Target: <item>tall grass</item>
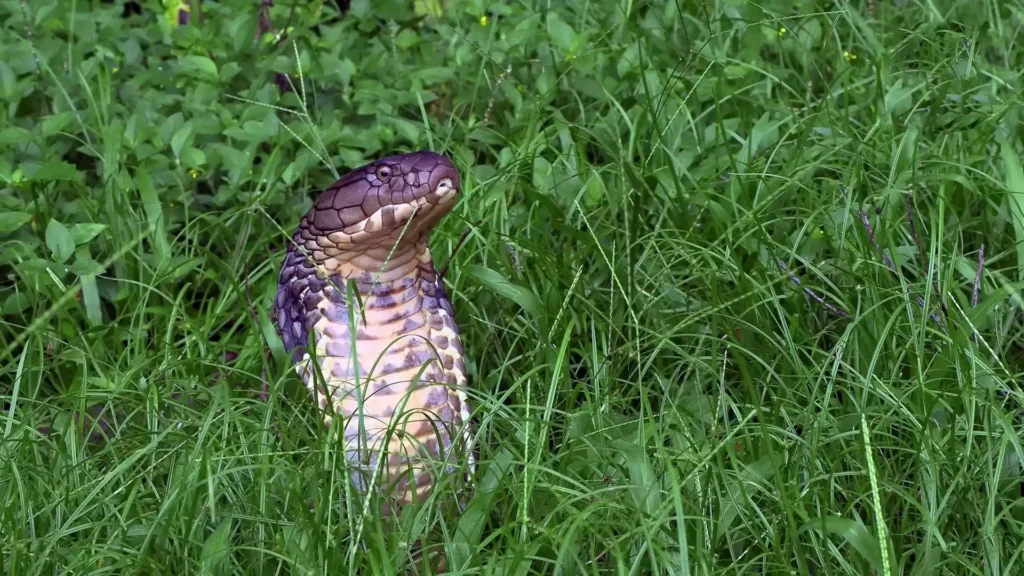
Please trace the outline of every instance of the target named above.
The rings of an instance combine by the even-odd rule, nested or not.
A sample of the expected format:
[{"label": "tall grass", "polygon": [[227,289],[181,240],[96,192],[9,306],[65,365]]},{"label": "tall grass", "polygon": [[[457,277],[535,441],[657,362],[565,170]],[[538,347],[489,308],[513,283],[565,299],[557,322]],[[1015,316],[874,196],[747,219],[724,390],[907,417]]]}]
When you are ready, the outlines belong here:
[{"label": "tall grass", "polygon": [[[0,70],[8,127],[0,129],[0,197],[8,210],[34,217],[4,232],[0,474],[0,554],[6,573],[393,573],[411,564],[412,543],[431,534],[443,545],[452,574],[1019,574],[1021,558],[1020,306],[1024,267],[1019,88],[1024,52],[1015,40],[1023,12],[1015,2],[778,2],[449,3],[442,17],[418,24],[393,5],[358,4],[341,20],[325,6],[276,6],[268,17],[293,28],[287,40],[251,46],[258,20],[252,2],[204,2],[203,18],[177,28],[150,6],[126,21],[108,5],[68,1],[0,7],[6,56]],[[291,368],[268,317],[285,244],[312,199],[341,172],[387,151],[428,147],[451,154],[462,173],[464,195],[433,236],[432,249],[439,266],[455,253],[446,280],[467,349],[479,460],[474,497],[461,513],[445,488],[391,525],[353,505],[336,444]]]}]

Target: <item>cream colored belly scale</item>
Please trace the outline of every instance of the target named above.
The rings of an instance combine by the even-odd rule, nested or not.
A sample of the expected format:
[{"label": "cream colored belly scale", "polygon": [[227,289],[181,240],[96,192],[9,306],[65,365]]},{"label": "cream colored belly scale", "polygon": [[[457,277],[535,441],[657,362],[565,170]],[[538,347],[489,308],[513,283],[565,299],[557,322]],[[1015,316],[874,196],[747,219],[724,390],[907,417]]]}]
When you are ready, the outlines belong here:
[{"label": "cream colored belly scale", "polygon": [[[310,370],[310,354],[305,354],[295,367],[307,388],[328,412],[324,421],[329,427],[339,418],[343,418],[345,443],[356,489],[385,488],[398,478],[396,489],[387,492],[401,505],[426,499],[439,475],[453,472],[468,445],[469,408],[465,398],[466,374],[461,338],[425,243],[418,243],[415,249],[392,257],[382,272],[378,262],[374,274],[349,262],[328,259],[316,275],[328,281],[318,293],[312,292],[320,282],[304,287],[299,296],[305,305],[318,307],[320,318],[312,325],[316,356],[323,381]],[[360,311],[356,295],[345,298],[345,280],[354,279],[363,307]],[[379,457],[385,448],[388,455],[377,473]],[[354,318],[349,319],[347,301],[353,302]],[[356,328],[355,355],[351,335],[353,324]],[[470,452],[470,474],[474,466]]]}]

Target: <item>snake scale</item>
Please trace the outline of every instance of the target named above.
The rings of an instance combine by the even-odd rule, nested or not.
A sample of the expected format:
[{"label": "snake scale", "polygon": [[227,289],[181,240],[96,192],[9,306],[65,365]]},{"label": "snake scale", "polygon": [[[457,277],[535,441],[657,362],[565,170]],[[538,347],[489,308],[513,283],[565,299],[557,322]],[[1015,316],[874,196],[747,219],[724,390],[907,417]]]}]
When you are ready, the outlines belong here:
[{"label": "snake scale", "polygon": [[433,228],[453,207],[460,188],[460,177],[450,158],[425,150],[382,158],[347,173],[322,192],[293,235],[282,266],[272,316],[278,332],[303,383],[325,412],[324,424],[329,427],[339,416],[344,422],[344,445],[355,488],[365,494],[373,485],[385,490],[384,514],[415,501],[422,502],[431,493],[439,474],[455,473],[457,445],[469,454],[469,475],[475,467],[468,437],[470,410],[466,397],[467,374],[462,343],[453,308],[431,259],[428,243]]}]

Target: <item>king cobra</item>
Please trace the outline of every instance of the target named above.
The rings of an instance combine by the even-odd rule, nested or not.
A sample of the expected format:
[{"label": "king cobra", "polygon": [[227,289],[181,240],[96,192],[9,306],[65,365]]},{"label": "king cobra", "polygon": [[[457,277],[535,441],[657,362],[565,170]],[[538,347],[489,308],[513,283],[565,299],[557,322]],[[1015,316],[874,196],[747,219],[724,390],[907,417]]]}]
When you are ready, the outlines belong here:
[{"label": "king cobra", "polygon": [[336,417],[344,418],[344,445],[354,487],[364,494],[374,486],[384,490],[384,514],[414,501],[423,502],[431,493],[440,474],[452,475],[456,470],[455,445],[465,447],[470,475],[474,468],[469,426],[470,408],[466,400],[467,374],[460,335],[451,303],[431,259],[428,243],[433,228],[453,207],[461,186],[458,173],[450,158],[426,150],[382,158],[345,174],[321,194],[295,230],[280,273],[272,319],[298,374],[325,414],[323,423],[329,428]]}]

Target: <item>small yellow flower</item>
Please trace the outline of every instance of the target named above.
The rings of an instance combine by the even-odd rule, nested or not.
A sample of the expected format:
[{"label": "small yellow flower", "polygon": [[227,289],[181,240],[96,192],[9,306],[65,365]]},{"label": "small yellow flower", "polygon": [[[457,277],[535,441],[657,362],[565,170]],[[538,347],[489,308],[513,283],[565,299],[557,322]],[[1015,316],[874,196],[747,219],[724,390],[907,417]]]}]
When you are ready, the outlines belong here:
[{"label": "small yellow flower", "polygon": [[114,67],[112,70],[113,75],[114,74],[118,73],[119,69],[118,67]]},{"label": "small yellow flower", "polygon": [[851,62],[857,59],[857,55],[853,53],[845,50],[843,54],[845,59],[849,62]]},{"label": "small yellow flower", "polygon": [[786,28],[782,27],[780,27],[777,32],[777,36],[781,37],[785,36],[788,32]]},{"label": "small yellow flower", "polygon": [[482,15],[479,21],[481,26],[487,26],[488,24],[488,18],[486,15]]},{"label": "small yellow flower", "polygon": [[189,174],[194,180],[198,175],[198,171],[194,169],[190,169],[192,170],[189,170]]}]

